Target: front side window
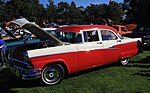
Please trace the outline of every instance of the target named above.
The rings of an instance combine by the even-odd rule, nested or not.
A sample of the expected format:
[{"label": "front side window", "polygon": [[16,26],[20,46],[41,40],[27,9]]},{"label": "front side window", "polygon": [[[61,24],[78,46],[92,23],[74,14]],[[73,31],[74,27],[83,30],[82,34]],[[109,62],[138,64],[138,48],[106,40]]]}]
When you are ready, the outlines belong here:
[{"label": "front side window", "polygon": [[114,40],[118,39],[116,35],[111,31],[105,30],[101,30],[102,39],[103,41],[108,40]]},{"label": "front side window", "polygon": [[56,35],[57,38],[63,42],[74,43],[81,43],[82,42],[82,38],[80,33],[66,32],[57,32]]},{"label": "front side window", "polygon": [[97,30],[93,30],[91,31],[85,31],[83,32],[84,36],[84,41],[87,42],[99,41],[98,33]]}]

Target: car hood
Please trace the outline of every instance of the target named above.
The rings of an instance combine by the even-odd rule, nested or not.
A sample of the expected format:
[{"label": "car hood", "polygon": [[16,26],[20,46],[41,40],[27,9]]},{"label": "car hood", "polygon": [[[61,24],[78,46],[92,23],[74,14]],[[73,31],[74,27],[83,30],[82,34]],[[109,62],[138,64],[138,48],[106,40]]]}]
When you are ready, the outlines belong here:
[{"label": "car hood", "polygon": [[1,26],[2,30],[11,36],[12,38],[17,39],[8,29],[7,30],[5,26]]},{"label": "car hood", "polygon": [[62,45],[64,43],[62,42],[54,36],[49,33],[48,32],[44,30],[40,27],[34,23],[30,22],[26,19],[24,18],[20,18],[22,19],[16,19],[15,21],[11,21],[14,23],[24,28],[29,31],[37,37],[43,41],[50,41],[54,44],[58,45]]}]

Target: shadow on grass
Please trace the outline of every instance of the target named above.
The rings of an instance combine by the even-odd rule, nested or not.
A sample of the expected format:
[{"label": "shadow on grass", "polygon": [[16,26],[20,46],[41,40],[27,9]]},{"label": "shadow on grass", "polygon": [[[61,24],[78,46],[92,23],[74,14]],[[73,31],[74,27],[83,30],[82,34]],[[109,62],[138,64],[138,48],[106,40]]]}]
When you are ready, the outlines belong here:
[{"label": "shadow on grass", "polygon": [[[17,90],[14,90],[14,88],[25,88],[40,87],[47,86],[49,85],[45,85],[43,82],[42,83],[40,79],[36,80],[29,81],[25,81],[21,79],[16,77],[15,75],[11,74],[11,73],[8,68],[3,68],[5,69],[0,69],[0,89],[1,93],[16,93],[21,91]],[[150,62],[149,64],[150,56],[147,56],[147,57],[138,61],[130,61],[132,62],[128,65],[126,66],[129,67],[135,67],[142,68],[144,69],[139,72],[137,73],[132,74],[134,75],[138,75],[146,77],[149,77],[150,75],[150,70],[145,69],[144,68],[150,68]],[[104,69],[112,67],[116,67],[119,66],[115,64],[117,63],[112,63],[112,64],[101,66],[94,68],[78,72],[79,73],[69,75],[69,76],[65,79],[75,77],[91,72],[102,69]]]},{"label": "shadow on grass", "polygon": [[[49,85],[45,85],[41,80],[42,79],[34,80],[26,81],[19,78],[12,74],[8,68],[3,68],[5,69],[0,70],[0,89],[1,93],[16,93],[21,91],[12,90],[15,88],[25,88],[40,87],[47,86]],[[110,68],[108,67],[113,67],[117,66],[116,63],[112,63],[112,64],[101,66],[93,68],[87,70],[81,71],[77,73],[73,74],[70,75],[65,78],[66,79],[79,76],[87,73],[95,71],[101,69]]]},{"label": "shadow on grass", "polygon": [[148,80],[150,80],[150,62],[150,56],[146,56],[148,57],[142,59],[138,61],[130,61],[134,64],[126,66],[129,67],[137,67],[142,69],[144,70],[141,70],[137,73],[132,74],[135,75],[137,75],[147,77],[149,78]]},{"label": "shadow on grass", "polygon": [[133,75],[138,75],[142,76],[147,77],[149,78],[148,80],[150,80],[150,76],[150,70],[142,70],[138,73],[134,73]]},{"label": "shadow on grass", "polygon": [[146,56],[148,57],[141,59],[137,61],[133,61],[129,62],[134,64],[127,65],[127,67],[133,67],[146,68],[150,68],[150,56]]},{"label": "shadow on grass", "polygon": [[20,91],[16,91],[12,89],[15,88],[26,88],[37,87],[44,86],[46,85],[42,83],[41,80],[35,80],[29,81],[25,81],[17,77],[13,74],[12,74],[8,68],[4,68],[0,70],[0,89],[1,93],[16,93]]},{"label": "shadow on grass", "polygon": [[103,69],[114,67],[120,66],[120,64],[116,63],[112,63],[104,65],[91,68],[77,72],[77,73],[70,74],[70,75],[65,78],[67,79],[68,78],[77,77],[91,72],[97,71]]},{"label": "shadow on grass", "polygon": [[143,51],[150,51],[150,47],[143,47]]}]

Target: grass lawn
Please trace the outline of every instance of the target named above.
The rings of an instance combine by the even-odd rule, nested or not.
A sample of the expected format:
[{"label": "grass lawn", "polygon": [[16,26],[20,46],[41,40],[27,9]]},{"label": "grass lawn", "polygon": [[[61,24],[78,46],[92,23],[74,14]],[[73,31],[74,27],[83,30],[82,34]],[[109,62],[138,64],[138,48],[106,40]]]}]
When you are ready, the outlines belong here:
[{"label": "grass lawn", "polygon": [[45,85],[38,80],[30,81],[24,81],[16,77],[12,74],[10,73],[9,69],[5,68],[0,68],[0,93],[14,93],[18,92],[23,93],[150,93],[150,51],[144,51],[144,53],[142,53],[132,58],[131,57],[131,62],[126,66],[121,66],[114,64],[109,65],[100,67],[98,68],[82,72],[77,74],[71,75],[67,78],[66,78],[59,84],[52,86]]}]

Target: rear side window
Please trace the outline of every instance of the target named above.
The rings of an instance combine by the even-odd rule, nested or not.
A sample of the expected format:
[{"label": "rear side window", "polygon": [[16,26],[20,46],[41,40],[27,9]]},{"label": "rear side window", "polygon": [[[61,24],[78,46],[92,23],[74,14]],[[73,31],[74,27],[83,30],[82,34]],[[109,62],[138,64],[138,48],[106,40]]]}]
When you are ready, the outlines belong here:
[{"label": "rear side window", "polygon": [[83,32],[84,36],[84,41],[87,42],[99,41],[99,38],[97,30],[93,30],[91,31],[85,31]]},{"label": "rear side window", "polygon": [[101,36],[103,41],[108,40],[114,40],[118,39],[116,35],[111,31],[107,30],[101,30],[101,35],[103,36]]}]

